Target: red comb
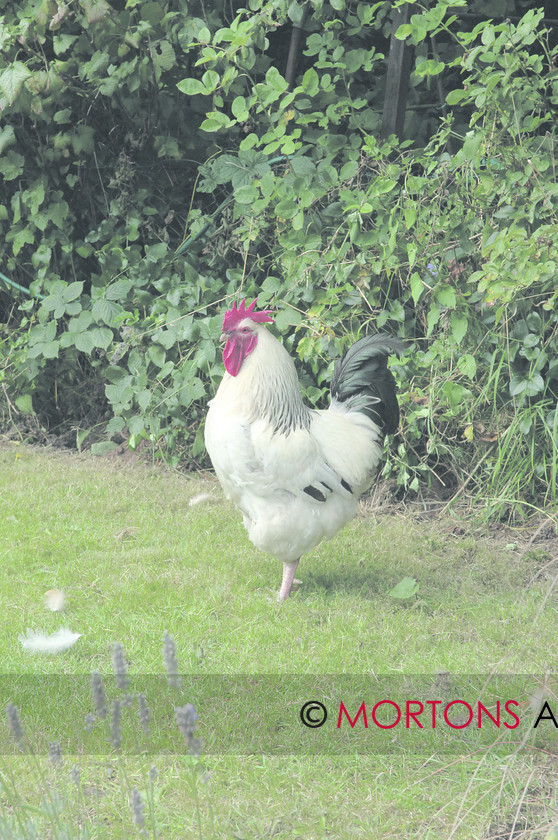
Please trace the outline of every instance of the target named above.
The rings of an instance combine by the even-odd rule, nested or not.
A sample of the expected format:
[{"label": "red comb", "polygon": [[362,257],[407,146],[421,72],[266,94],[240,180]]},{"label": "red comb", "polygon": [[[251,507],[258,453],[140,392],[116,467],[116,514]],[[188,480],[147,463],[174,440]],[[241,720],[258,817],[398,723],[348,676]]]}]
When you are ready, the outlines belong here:
[{"label": "red comb", "polygon": [[229,331],[238,325],[243,319],[248,318],[258,323],[271,322],[275,322],[271,315],[271,310],[266,310],[259,312],[254,312],[254,308],[258,299],[254,299],[250,305],[246,308],[246,299],[243,299],[237,309],[235,302],[232,307],[233,308],[225,313],[223,324],[223,332]]}]

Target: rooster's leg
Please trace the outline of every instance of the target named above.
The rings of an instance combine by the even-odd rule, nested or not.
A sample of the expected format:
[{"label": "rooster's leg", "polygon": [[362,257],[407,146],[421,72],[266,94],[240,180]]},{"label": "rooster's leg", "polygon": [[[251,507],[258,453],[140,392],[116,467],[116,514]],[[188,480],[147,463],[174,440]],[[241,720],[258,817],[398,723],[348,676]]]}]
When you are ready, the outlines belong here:
[{"label": "rooster's leg", "polygon": [[278,596],[278,601],[282,602],[288,598],[291,590],[295,573],[299,562],[300,558],[292,563],[283,563],[283,574],[281,586]]}]

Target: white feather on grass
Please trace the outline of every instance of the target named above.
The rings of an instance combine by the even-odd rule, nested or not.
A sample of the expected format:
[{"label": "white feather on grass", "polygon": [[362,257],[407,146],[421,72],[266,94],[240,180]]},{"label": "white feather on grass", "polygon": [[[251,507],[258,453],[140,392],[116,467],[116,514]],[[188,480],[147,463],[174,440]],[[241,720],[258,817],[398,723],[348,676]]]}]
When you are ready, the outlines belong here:
[{"label": "white feather on grass", "polygon": [[189,502],[189,506],[195,506],[199,504],[206,503],[213,503],[218,501],[216,497],[209,493],[204,493],[202,492],[192,497]]},{"label": "white feather on grass", "polygon": [[35,653],[57,654],[70,648],[82,634],[73,632],[66,628],[61,628],[49,636],[42,633],[37,633],[27,628],[27,634],[20,634],[19,640],[24,648],[29,651]]},{"label": "white feather on grass", "polygon": [[59,589],[50,589],[45,594],[44,598],[46,607],[52,611],[59,611],[64,609],[66,598],[64,592]]}]

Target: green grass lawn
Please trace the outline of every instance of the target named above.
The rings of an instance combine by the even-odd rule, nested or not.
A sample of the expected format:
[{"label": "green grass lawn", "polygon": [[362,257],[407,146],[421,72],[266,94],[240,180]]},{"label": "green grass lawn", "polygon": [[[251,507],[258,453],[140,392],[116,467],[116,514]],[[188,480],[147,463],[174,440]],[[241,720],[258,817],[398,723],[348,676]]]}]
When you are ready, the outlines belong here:
[{"label": "green grass lawn", "polygon": [[[364,503],[360,515],[332,541],[317,547],[298,567],[303,587],[282,606],[274,601],[281,577],[281,563],[258,552],[248,541],[238,513],[226,502],[216,482],[143,465],[0,443],[1,673],[0,694],[4,706],[13,693],[22,714],[28,754],[4,756],[0,763],[0,837],[128,838],[141,835],[129,805],[130,790],[139,789],[145,802],[146,836],[329,840],[354,837],[510,840],[544,838],[553,820],[558,822],[556,732],[552,726],[529,738],[521,751],[495,746],[463,754],[437,751],[425,737],[423,751],[396,741],[391,755],[348,747],[343,755],[273,754],[236,755],[207,752],[197,761],[185,755],[132,755],[106,747],[106,755],[78,753],[75,740],[61,741],[64,759],[60,767],[29,751],[55,716],[81,730],[92,707],[72,685],[69,674],[86,675],[78,684],[87,686],[91,671],[112,675],[111,651],[116,641],[124,645],[130,676],[149,687],[162,670],[162,642],[165,629],[175,638],[181,670],[185,675],[223,675],[223,696],[237,674],[276,674],[278,686],[289,695],[289,675],[468,674],[556,673],[558,642],[555,586],[558,579],[558,550],[545,529],[512,532],[449,518],[433,520],[401,510],[381,510]],[[64,626],[83,635],[70,649],[55,656],[26,653],[17,638],[29,628],[49,634]],[[69,675],[59,711],[53,712],[47,675]],[[421,584],[417,596],[399,601],[388,594],[406,576]],[[64,612],[49,612],[44,603],[46,590],[63,589],[67,599]],[[0,738],[9,754],[12,741],[2,712]],[[256,712],[257,692],[246,700],[246,721]],[[200,719],[200,733],[209,745],[211,721]],[[210,497],[189,505],[202,492]]]}]

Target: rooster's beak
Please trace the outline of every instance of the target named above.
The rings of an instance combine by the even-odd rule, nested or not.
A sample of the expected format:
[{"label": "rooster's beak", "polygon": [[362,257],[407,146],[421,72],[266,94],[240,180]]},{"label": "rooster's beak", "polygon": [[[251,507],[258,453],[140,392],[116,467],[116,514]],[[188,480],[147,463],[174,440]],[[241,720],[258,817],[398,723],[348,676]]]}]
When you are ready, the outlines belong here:
[{"label": "rooster's beak", "polygon": [[223,332],[220,336],[219,338],[219,342],[222,343],[227,341],[229,337],[227,333]]}]

